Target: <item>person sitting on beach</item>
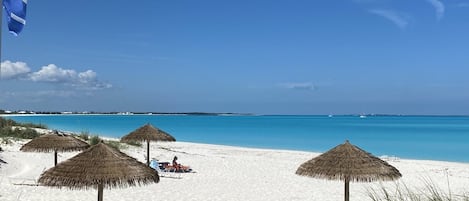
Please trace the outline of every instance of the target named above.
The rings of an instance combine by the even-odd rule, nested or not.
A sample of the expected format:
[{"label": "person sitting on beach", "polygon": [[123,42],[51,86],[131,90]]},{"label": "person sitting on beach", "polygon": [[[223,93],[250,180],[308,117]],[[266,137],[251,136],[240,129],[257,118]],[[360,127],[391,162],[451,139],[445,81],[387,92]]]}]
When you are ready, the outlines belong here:
[{"label": "person sitting on beach", "polygon": [[177,170],[175,171],[180,171],[181,167],[181,165],[177,163],[177,158],[178,160],[177,156],[174,156],[172,163],[172,166]]},{"label": "person sitting on beach", "polygon": [[177,157],[176,155],[173,159],[171,169],[172,167],[173,171],[178,172],[192,172],[192,170],[189,166],[185,166],[177,162]]}]

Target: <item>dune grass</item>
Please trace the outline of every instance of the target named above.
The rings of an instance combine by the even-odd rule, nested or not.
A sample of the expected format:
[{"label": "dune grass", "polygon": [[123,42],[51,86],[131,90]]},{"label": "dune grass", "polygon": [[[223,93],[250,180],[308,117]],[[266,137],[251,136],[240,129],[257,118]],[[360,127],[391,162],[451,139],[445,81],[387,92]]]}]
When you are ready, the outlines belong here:
[{"label": "dune grass", "polygon": [[444,189],[436,184],[430,179],[422,179],[422,182],[425,186],[421,188],[414,188],[410,187],[404,183],[400,182],[396,182],[394,186],[390,188],[385,186],[381,184],[378,188],[371,188],[367,189],[367,193],[370,200],[375,201],[469,201],[469,194],[468,192],[461,194],[456,194],[452,192],[449,183],[447,189]]},{"label": "dune grass", "polygon": [[0,128],[0,138],[11,137],[11,138],[26,139],[32,139],[38,137],[40,134],[36,131],[30,128],[23,129],[8,127],[2,127],[4,128]]},{"label": "dune grass", "polygon": [[89,138],[89,144],[92,145],[90,146],[95,145],[102,141],[109,146],[114,148],[118,150],[127,149],[128,147],[128,145],[137,146],[139,146],[138,145],[122,143],[116,140],[105,140],[101,139],[98,135],[94,135]]},{"label": "dune grass", "polygon": [[45,129],[49,128],[47,126],[43,124],[25,123],[20,123],[10,119],[5,119],[7,118],[0,117],[0,128],[16,126],[20,127],[35,128],[40,128]]},{"label": "dune grass", "polygon": [[[29,123],[19,123],[10,119],[6,119],[2,117],[0,117],[0,138],[7,138],[28,139],[32,139],[39,136],[40,134],[32,128],[47,128],[46,126]],[[5,143],[5,139],[3,142]]]}]

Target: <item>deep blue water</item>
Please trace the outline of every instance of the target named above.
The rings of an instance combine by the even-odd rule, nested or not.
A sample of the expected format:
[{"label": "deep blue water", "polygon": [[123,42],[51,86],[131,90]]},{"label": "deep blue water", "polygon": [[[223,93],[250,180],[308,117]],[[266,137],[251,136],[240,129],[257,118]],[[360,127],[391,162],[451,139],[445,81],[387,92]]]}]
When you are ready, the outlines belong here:
[{"label": "deep blue water", "polygon": [[352,143],[377,156],[386,155],[406,158],[469,162],[469,117],[431,116],[371,116],[363,119],[356,116],[335,116],[331,118],[327,116],[172,116],[150,115],[58,115],[38,116],[17,116],[7,117],[20,122],[29,122],[46,124],[52,129],[56,129],[79,132],[86,131],[93,135],[96,135],[119,138],[147,123],[151,124],[171,134],[179,141],[195,142],[250,147],[283,149],[324,152],[342,143],[347,139]]}]

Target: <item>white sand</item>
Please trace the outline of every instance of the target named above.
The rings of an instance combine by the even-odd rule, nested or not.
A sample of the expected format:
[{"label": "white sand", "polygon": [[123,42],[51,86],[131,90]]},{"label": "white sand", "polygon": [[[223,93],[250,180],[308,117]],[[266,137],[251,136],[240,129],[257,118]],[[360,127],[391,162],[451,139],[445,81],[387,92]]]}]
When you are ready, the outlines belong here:
[{"label": "white sand", "polygon": [[[182,142],[172,143],[151,143],[151,157],[155,157],[162,161],[169,161],[177,154],[180,163],[191,166],[197,173],[172,174],[181,179],[162,177],[160,183],[143,186],[120,189],[104,189],[104,200],[121,201],[155,201],[236,201],[240,200],[253,201],[287,201],[306,200],[329,201],[343,200],[344,182],[315,179],[296,175],[295,171],[302,163],[318,155],[320,153],[279,150],[256,149]],[[53,153],[32,153],[20,152],[19,148],[28,141],[21,141],[8,145],[0,145],[5,151],[0,153],[0,157],[9,163],[0,165],[0,201],[88,201],[97,199],[97,191],[93,189],[87,190],[77,190],[59,189],[41,186],[14,185],[14,183],[33,183],[45,169],[53,167]],[[469,164],[435,161],[393,159],[387,162],[399,169],[403,176],[399,181],[410,187],[420,187],[424,185],[422,181],[429,178],[442,189],[447,191],[449,180],[452,193],[458,194],[469,190]],[[379,182],[373,183],[350,183],[351,200],[357,201],[370,200],[366,193],[368,188],[381,186]],[[145,147],[138,148],[130,146],[122,151],[144,162]],[[59,153],[59,162],[74,156],[78,153]],[[388,186],[394,186],[396,182],[383,182]]]}]

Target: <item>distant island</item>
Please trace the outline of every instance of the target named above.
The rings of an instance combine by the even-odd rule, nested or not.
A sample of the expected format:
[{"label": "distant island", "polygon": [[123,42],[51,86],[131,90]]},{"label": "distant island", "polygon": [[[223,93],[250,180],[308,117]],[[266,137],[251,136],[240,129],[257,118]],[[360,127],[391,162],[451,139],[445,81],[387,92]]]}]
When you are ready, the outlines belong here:
[{"label": "distant island", "polygon": [[[128,111],[122,112],[115,111],[107,112],[83,111],[82,112],[74,111],[43,111],[21,110],[14,111],[8,110],[0,109],[0,115],[65,115],[182,115],[205,116],[278,116],[276,115],[285,116],[295,116],[299,114],[262,114],[248,113],[226,112],[132,112]],[[406,116],[410,117],[427,116],[455,116],[468,117],[469,115],[463,115],[441,114],[389,114],[367,113],[359,113],[355,114],[352,113],[348,114],[302,114],[305,116],[327,116],[330,118],[344,116],[356,116],[361,118],[374,117],[393,117]]]},{"label": "distant island", "polygon": [[255,114],[249,113],[233,113],[229,112],[225,113],[198,112],[96,112],[90,111],[92,112],[85,111],[81,112],[59,111],[38,111],[22,110],[16,111],[4,110],[0,109],[0,114],[9,115],[25,115],[38,114],[42,115],[47,114],[45,115],[51,114],[49,115],[71,114],[87,114],[116,115],[189,115],[212,116],[226,116],[237,115],[250,116]]}]

